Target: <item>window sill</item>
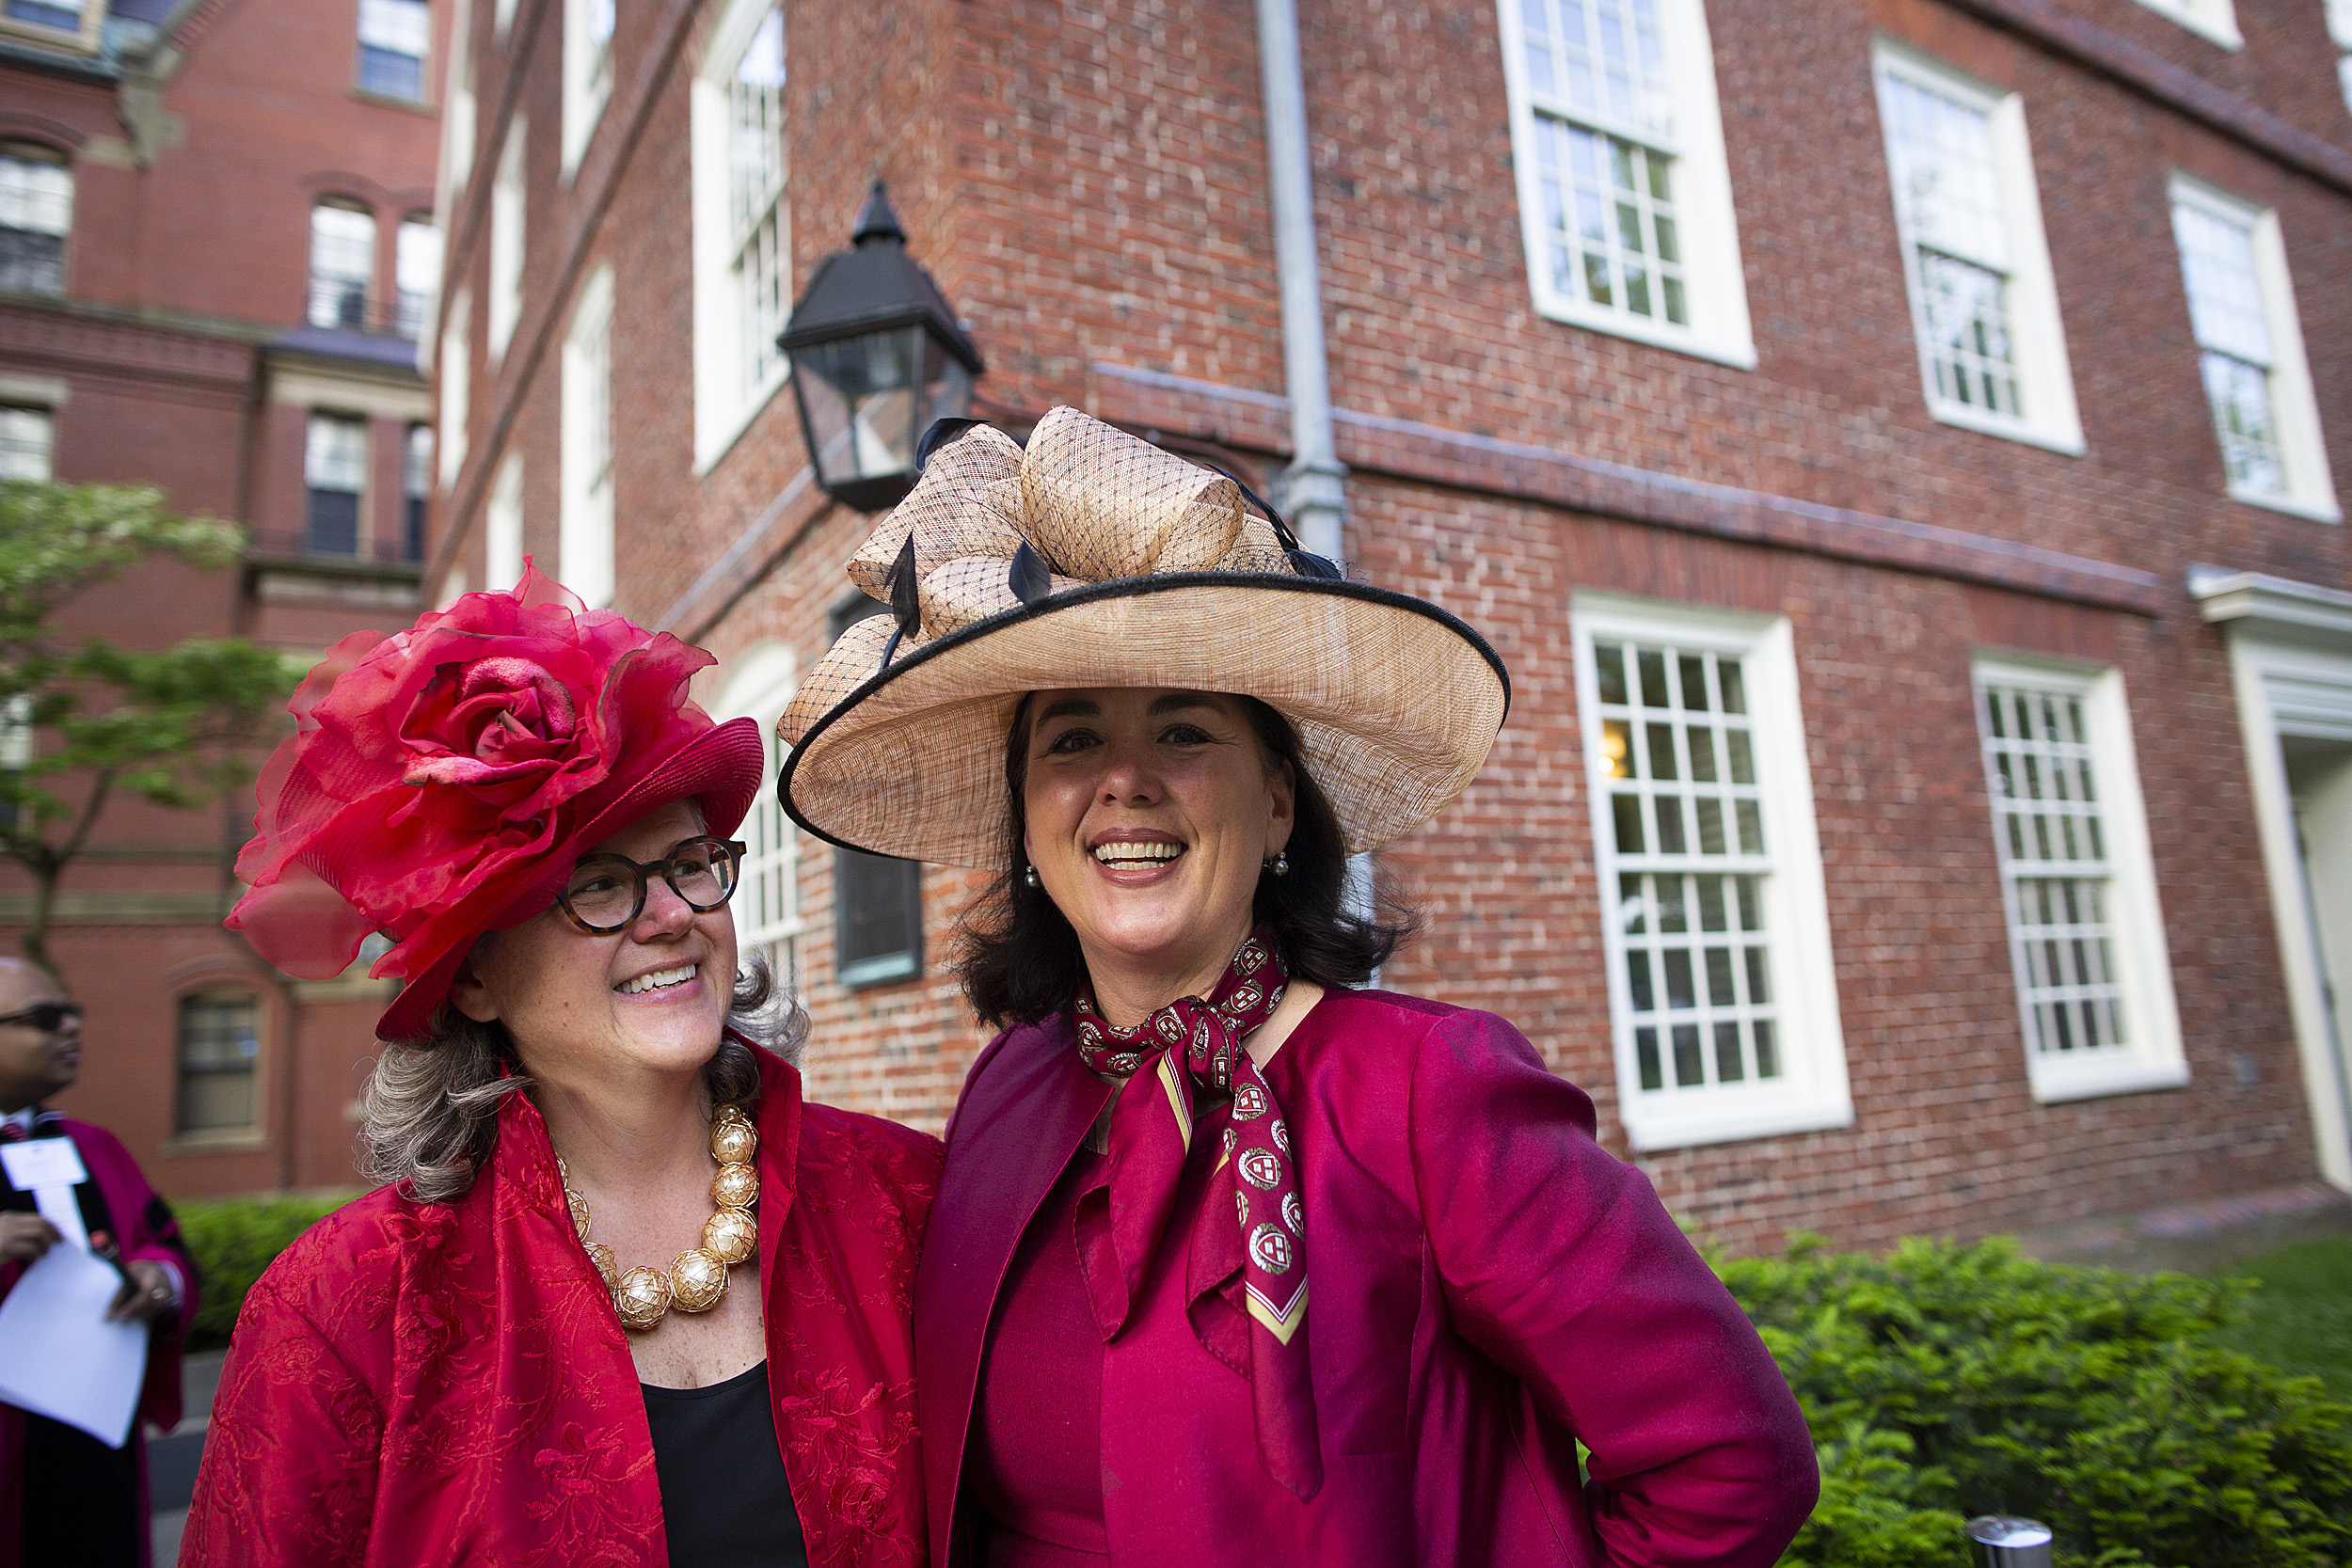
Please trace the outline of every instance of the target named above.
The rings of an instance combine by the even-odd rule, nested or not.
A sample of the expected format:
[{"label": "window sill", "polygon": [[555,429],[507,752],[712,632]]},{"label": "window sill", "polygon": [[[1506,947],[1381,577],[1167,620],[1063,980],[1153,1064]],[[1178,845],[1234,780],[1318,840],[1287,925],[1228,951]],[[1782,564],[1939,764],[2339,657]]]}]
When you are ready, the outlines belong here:
[{"label": "window sill", "polygon": [[2290,496],[2241,489],[2233,486],[2228,490],[2229,498],[2233,501],[2316,522],[2337,524],[2343,521],[2342,510],[2331,501],[2319,501]]},{"label": "window sill", "polygon": [[2028,1062],[2030,1088],[2037,1102],[2047,1104],[2185,1086],[2191,1077],[2185,1062],[2151,1063],[2138,1061],[2064,1063]]},{"label": "window sill", "polygon": [[921,968],[917,956],[910,951],[859,961],[842,968],[835,978],[845,990],[862,990],[897,983],[919,977]]},{"label": "window sill", "polygon": [[35,44],[93,57],[101,52],[96,27],[60,28],[0,15],[0,40]]},{"label": "window sill", "polygon": [[1752,341],[1744,339],[1709,341],[1687,329],[1650,324],[1642,318],[1594,309],[1574,301],[1565,301],[1539,291],[1534,296],[1537,312],[1549,320],[1745,370],[1755,370],[1759,359]]},{"label": "window sill", "polygon": [[350,96],[357,101],[374,105],[403,110],[428,117],[437,117],[439,110],[437,104],[428,99],[410,99],[389,94],[379,93],[362,87],[355,87],[350,89]]},{"label": "window sill", "polygon": [[161,1153],[166,1158],[192,1157],[260,1151],[268,1148],[271,1141],[266,1130],[245,1129],[175,1134],[163,1143]]},{"label": "window sill", "polygon": [[2065,431],[2039,428],[2026,422],[1982,412],[1970,405],[1931,398],[1927,401],[1930,414],[1940,422],[1989,436],[2019,442],[2068,456],[2085,456],[2088,447],[2079,430]]},{"label": "window sill", "polygon": [[1630,1146],[1638,1154],[1799,1132],[1844,1129],[1854,1124],[1853,1105],[1847,1098],[1804,1100],[1783,1097],[1768,1100],[1708,1092],[1705,1103],[1687,1107],[1644,1107],[1636,1101],[1623,1104],[1621,1114]]}]

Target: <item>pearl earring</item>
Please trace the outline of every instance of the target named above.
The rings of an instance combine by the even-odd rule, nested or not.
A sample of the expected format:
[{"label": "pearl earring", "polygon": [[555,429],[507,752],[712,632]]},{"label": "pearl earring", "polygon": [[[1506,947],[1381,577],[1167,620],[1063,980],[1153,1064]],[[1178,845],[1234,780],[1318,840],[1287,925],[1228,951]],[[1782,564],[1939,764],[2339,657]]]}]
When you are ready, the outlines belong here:
[{"label": "pearl earring", "polygon": [[1291,868],[1285,853],[1278,852],[1277,857],[1266,865],[1266,869],[1277,878],[1286,876]]},{"label": "pearl earring", "polygon": [[1033,890],[1041,887],[1041,883],[1036,867],[1032,864],[1025,868],[1024,879],[1026,887]]}]

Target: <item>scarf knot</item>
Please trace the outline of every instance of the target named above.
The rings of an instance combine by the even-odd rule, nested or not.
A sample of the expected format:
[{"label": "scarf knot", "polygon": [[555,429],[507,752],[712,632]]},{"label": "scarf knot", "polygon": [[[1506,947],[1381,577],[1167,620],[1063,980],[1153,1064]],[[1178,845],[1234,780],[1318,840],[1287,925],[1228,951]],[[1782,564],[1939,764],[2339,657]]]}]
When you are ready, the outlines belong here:
[{"label": "scarf knot", "polygon": [[[1130,1079],[1112,1115],[1106,1158],[1110,1236],[1116,1267],[1087,1270],[1098,1322],[1108,1340],[1122,1329],[1175,1203],[1194,1133],[1193,1099],[1200,1086],[1232,1098],[1209,1198],[1191,1249],[1197,1262],[1187,1280],[1187,1316],[1206,1349],[1250,1381],[1260,1460],[1273,1477],[1304,1500],[1319,1491],[1323,1477],[1305,1332],[1308,1289],[1300,1190],[1288,1131],[1272,1092],[1243,1042],[1280,1006],[1289,978],[1271,931],[1262,927],[1246,939],[1207,999],[1188,995],[1163,1006],[1133,1028],[1116,1028],[1101,1014],[1089,987],[1082,986],[1072,1006],[1082,1061],[1092,1070]],[[1229,1281],[1239,1282],[1231,1299],[1247,1315],[1246,1345],[1231,1345],[1212,1324],[1212,1297]],[[1230,1225],[1216,1216],[1228,1206],[1236,1218]]]}]

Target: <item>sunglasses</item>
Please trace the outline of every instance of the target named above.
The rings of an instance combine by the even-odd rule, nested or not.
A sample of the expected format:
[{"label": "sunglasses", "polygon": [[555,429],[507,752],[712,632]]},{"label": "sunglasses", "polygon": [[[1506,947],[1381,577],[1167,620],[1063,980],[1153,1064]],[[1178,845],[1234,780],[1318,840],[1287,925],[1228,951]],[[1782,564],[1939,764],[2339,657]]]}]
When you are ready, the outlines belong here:
[{"label": "sunglasses", "polygon": [[660,875],[683,902],[698,913],[712,911],[726,903],[736,889],[740,863],[747,851],[743,843],[699,835],[673,846],[664,859],[641,863],[616,854],[595,854],[580,859],[556,901],[570,922],[580,930],[596,936],[615,933],[632,925],[643,912],[650,877]]},{"label": "sunglasses", "polygon": [[85,1015],[85,1007],[79,1003],[42,1002],[13,1013],[0,1016],[0,1025],[24,1024],[45,1033],[56,1033],[67,1020],[81,1021]]}]

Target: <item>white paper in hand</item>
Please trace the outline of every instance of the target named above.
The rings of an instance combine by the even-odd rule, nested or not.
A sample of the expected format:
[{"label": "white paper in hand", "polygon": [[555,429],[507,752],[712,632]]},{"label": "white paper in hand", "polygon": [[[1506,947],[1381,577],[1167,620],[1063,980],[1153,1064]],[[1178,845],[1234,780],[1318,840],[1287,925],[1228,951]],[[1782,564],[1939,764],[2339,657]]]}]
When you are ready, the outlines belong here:
[{"label": "white paper in hand", "polygon": [[70,1243],[56,1245],[27,1268],[0,1307],[0,1401],[83,1430],[111,1447],[119,1448],[128,1441],[145,1372],[150,1335],[145,1323],[106,1323],[103,1315],[122,1286],[122,1275],[83,1248]]}]

